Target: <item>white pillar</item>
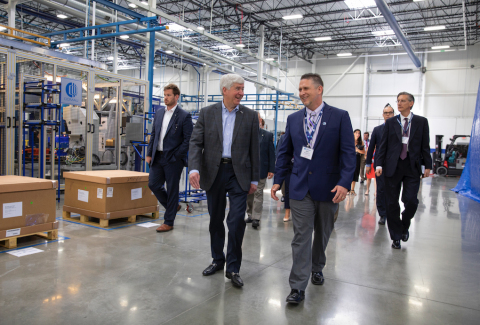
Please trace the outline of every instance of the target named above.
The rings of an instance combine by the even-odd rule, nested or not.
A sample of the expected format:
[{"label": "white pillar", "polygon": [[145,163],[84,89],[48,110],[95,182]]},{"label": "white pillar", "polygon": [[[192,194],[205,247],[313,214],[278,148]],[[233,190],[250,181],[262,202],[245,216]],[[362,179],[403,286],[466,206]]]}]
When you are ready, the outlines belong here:
[{"label": "white pillar", "polygon": [[[9,0],[8,3],[8,7],[7,11],[8,17],[8,26],[14,28],[15,28],[15,23],[16,8],[17,0]],[[16,33],[17,32],[13,31],[13,35],[16,35]]]},{"label": "white pillar", "polygon": [[364,70],[363,91],[362,100],[362,104],[361,125],[361,131],[366,133],[368,125],[367,123],[368,115],[368,93],[369,89],[368,85],[369,79],[369,67],[368,69],[369,62],[369,58],[365,57]]},{"label": "white pillar", "polygon": [[[95,26],[96,24],[95,19],[96,21],[96,1],[93,1],[92,24],[92,26]],[[91,51],[91,60],[94,61],[95,59],[94,55],[95,49],[95,41],[96,40],[92,39]],[[93,28],[92,32],[92,36],[96,35],[95,34],[95,30]]]},{"label": "white pillar", "polygon": [[427,53],[423,53],[423,64],[421,68],[421,76],[420,74],[421,82],[421,88],[422,86],[421,93],[421,101],[420,106],[418,112],[419,115],[423,116],[425,113],[425,102],[426,82],[426,78],[427,58]]}]

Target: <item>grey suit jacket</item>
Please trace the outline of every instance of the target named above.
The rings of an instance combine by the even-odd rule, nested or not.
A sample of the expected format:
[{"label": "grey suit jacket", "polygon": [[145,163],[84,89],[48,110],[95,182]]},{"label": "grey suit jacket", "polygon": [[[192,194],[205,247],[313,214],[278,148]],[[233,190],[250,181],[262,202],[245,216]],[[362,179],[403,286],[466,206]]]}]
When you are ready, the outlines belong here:
[{"label": "grey suit jacket", "polygon": [[[189,148],[189,170],[199,170],[200,174],[200,187],[208,192],[214,182],[220,166],[222,156],[223,148],[222,102],[201,109],[199,117],[191,136]],[[258,114],[254,111],[242,105],[241,104],[235,118],[234,133],[233,131],[231,150],[233,167],[238,183],[244,191],[249,191],[251,182],[254,181],[259,181],[259,172],[260,170],[259,159],[260,154],[258,137],[259,129]]]}]

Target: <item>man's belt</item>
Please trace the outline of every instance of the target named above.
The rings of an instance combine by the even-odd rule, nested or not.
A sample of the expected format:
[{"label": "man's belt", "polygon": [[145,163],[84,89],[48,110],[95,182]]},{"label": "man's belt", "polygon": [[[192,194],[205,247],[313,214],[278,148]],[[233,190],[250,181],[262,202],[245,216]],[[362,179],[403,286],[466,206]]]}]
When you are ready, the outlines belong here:
[{"label": "man's belt", "polygon": [[222,158],[221,161],[222,164],[232,164],[232,159],[230,158]]}]

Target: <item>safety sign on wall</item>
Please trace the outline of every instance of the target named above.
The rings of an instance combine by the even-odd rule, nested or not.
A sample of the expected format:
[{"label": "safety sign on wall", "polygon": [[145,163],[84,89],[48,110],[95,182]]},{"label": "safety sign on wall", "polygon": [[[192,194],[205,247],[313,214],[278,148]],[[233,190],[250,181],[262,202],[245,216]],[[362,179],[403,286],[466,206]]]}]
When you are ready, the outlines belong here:
[{"label": "safety sign on wall", "polygon": [[74,79],[62,77],[61,80],[61,104],[66,105],[71,105],[82,106],[82,81]]}]

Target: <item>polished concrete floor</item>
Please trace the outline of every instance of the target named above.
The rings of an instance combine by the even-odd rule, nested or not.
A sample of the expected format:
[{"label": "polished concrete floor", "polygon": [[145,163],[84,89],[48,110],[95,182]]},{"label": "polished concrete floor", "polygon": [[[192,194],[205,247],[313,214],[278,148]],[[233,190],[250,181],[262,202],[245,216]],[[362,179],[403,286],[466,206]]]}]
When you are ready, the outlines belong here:
[{"label": "polished concrete floor", "polygon": [[[248,226],[244,239],[241,275],[246,283],[242,289],[235,288],[220,272],[207,278],[202,276],[202,270],[211,262],[208,231],[209,219],[205,202],[196,206],[193,213],[181,212],[171,233],[157,234],[154,228],[143,228],[136,225],[114,224],[112,230],[103,230],[60,220],[61,240],[45,244],[43,240],[21,241],[21,245],[41,244],[36,246],[42,253],[20,257],[0,253],[0,324],[288,324],[480,324],[480,205],[449,190],[457,183],[457,178],[427,178],[422,183],[419,209],[412,223],[410,239],[400,250],[392,250],[387,228],[378,224],[373,192],[366,198],[363,185],[357,185],[358,195],[341,204],[339,216],[327,250],[326,282],[323,286],[308,285],[306,299],[300,306],[286,306],[285,299],[289,292],[288,277],[292,261],[290,243],[293,236],[292,224],[282,222],[284,210],[265,193],[264,215],[259,231]],[[61,206],[57,216],[61,218]]]}]

